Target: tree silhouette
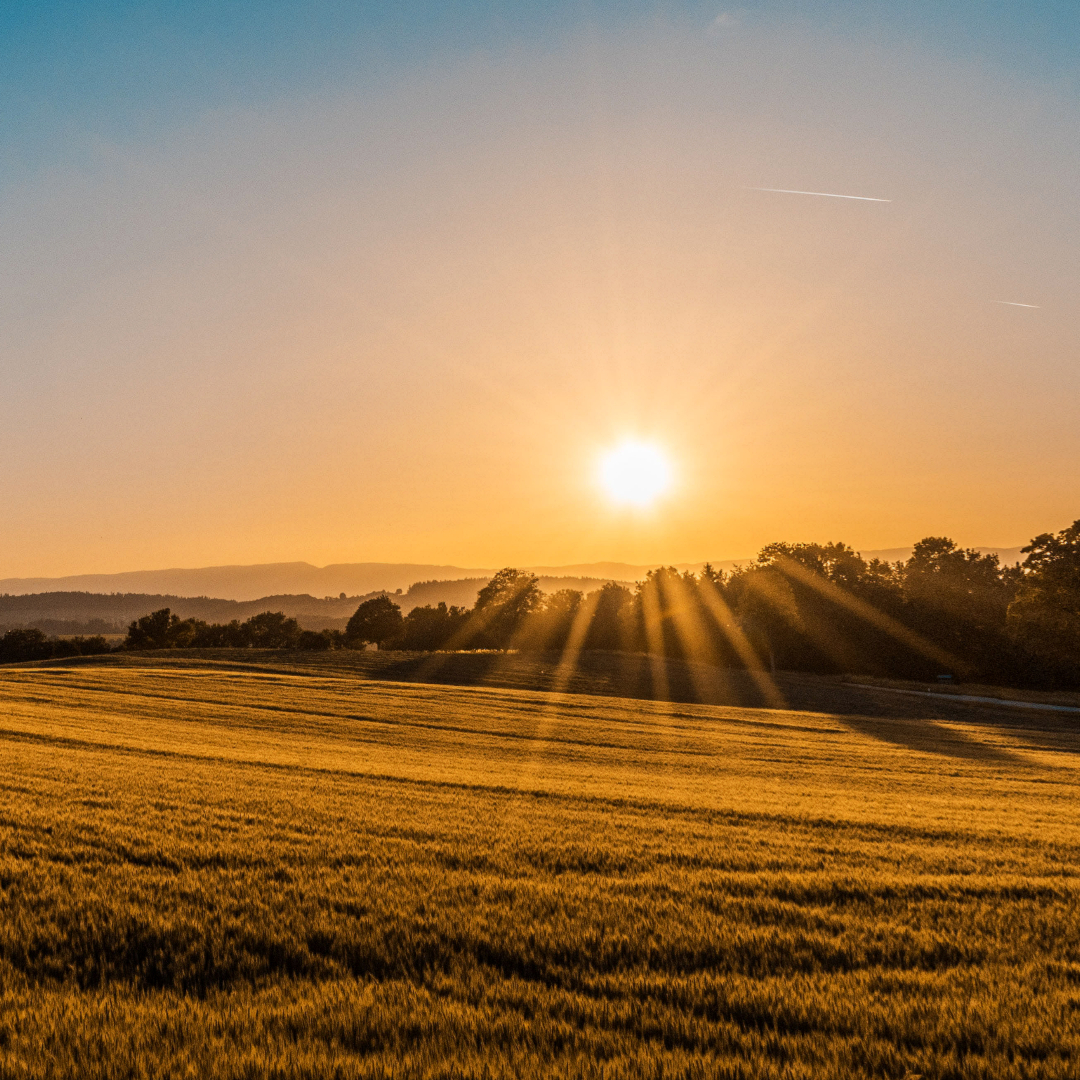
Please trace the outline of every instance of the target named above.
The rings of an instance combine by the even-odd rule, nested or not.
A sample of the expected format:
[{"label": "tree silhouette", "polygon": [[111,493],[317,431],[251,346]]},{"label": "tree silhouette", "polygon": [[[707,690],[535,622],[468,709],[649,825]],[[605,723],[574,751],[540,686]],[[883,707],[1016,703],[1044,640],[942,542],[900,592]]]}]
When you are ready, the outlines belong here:
[{"label": "tree silhouette", "polygon": [[631,648],[634,635],[633,618],[633,594],[629,589],[614,582],[608,582],[594,594],[593,613],[584,641],[584,648],[600,650],[625,650]]},{"label": "tree silhouette", "polygon": [[482,647],[505,648],[512,646],[526,618],[541,606],[543,595],[535,575],[512,568],[503,568],[478,593],[471,623],[474,632],[473,643]]},{"label": "tree silhouette", "polygon": [[1050,662],[1070,681],[1080,680],[1080,519],[1057,534],[1041,533],[1023,551],[1027,556],[1023,563],[1021,580],[1015,599],[1008,609],[1008,619],[1013,635],[1021,640],[1029,652]]},{"label": "tree silhouette", "polygon": [[297,620],[286,616],[281,612],[263,612],[254,616],[245,623],[247,642],[253,648],[282,648],[295,647],[300,635],[300,630]]},{"label": "tree silhouette", "polygon": [[403,649],[417,651],[435,651],[448,646],[463,637],[462,632],[469,618],[469,610],[456,606],[447,606],[445,602],[441,602],[436,606],[427,605],[414,608],[403,620],[403,634],[393,639],[393,643]]},{"label": "tree silhouette", "polygon": [[127,631],[126,647],[137,650],[158,649],[168,648],[172,644],[170,634],[174,634],[180,624],[179,618],[171,614],[171,610],[166,607],[133,621]]},{"label": "tree silhouette", "polygon": [[387,596],[382,595],[361,603],[347,624],[345,632],[346,643],[351,647],[359,647],[369,643],[380,644],[394,637],[402,628],[401,608]]},{"label": "tree silhouette", "polygon": [[[960,547],[946,536],[920,539],[906,562],[867,561],[844,543],[772,543],[762,548],[755,562],[725,574],[707,565],[698,575],[665,567],[652,571],[632,590],[614,581],[587,595],[568,588],[545,597],[534,574],[509,567],[501,570],[482,587],[472,610],[440,604],[415,608],[403,619],[398,604],[385,593],[361,603],[344,631],[303,631],[281,612],[262,612],[243,623],[211,624],[195,619],[180,620],[166,607],[132,622],[125,648],[241,647],[321,649],[377,643],[380,647],[421,651],[468,648],[513,649],[561,652],[567,649],[639,651],[727,666],[764,666],[795,671],[865,673],[924,679],[947,669],[989,681],[1048,686],[1080,684],[1080,520],[1056,534],[1039,534],[1026,549],[1023,567],[1001,567],[996,556]],[[16,630],[0,638],[0,660],[41,658],[107,650],[104,639],[49,639],[39,631]]]}]

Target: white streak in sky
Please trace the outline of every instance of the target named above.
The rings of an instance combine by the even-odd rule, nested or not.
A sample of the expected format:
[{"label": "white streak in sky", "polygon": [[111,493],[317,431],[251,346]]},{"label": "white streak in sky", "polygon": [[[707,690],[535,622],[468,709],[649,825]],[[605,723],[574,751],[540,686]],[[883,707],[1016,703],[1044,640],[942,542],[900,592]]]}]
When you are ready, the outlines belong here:
[{"label": "white streak in sky", "polygon": [[1023,303],[1004,301],[996,300],[995,303],[1011,306],[1036,309],[1040,308],[1040,305],[1035,305]]},{"label": "white streak in sky", "polygon": [[760,187],[753,187],[746,190],[750,190],[777,193],[806,195],[858,200],[863,201],[890,202],[893,200],[880,198],[849,195],[787,189],[776,189]]}]

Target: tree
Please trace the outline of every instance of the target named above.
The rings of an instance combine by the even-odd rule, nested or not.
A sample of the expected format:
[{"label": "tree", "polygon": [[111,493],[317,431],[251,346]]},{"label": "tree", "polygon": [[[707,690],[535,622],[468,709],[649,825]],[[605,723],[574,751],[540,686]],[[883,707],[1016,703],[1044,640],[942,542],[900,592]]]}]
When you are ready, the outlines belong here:
[{"label": "tree", "polygon": [[1002,576],[997,554],[982,555],[976,550],[959,548],[953,540],[943,537],[927,537],[916,543],[911,557],[903,566],[903,583],[905,592],[910,599],[923,599],[939,607],[967,608],[972,611],[990,595],[997,599],[1001,594]]},{"label": "tree", "polygon": [[523,625],[523,647],[540,650],[563,650],[569,639],[583,602],[583,592],[572,589],[561,589],[544,597],[541,602],[528,616]]},{"label": "tree", "polygon": [[638,584],[635,599],[639,643],[649,652],[702,659],[708,647],[704,639],[705,623],[697,587],[697,577],[691,572],[680,573],[673,567],[662,567],[648,572],[645,579]]},{"label": "tree", "polygon": [[30,629],[13,629],[6,632],[0,640],[0,662],[22,662],[49,658],[54,654],[53,644],[40,629],[28,628]]},{"label": "tree", "polygon": [[414,608],[405,617],[403,623],[403,634],[393,639],[394,647],[412,651],[436,651],[453,643],[460,635],[469,618],[469,610],[458,606],[447,607],[446,602],[441,602],[436,606],[427,605]]},{"label": "tree", "polygon": [[809,543],[793,544],[779,542],[766,545],[759,553],[757,561],[760,566],[782,565],[785,560],[789,560],[839,586],[853,589],[857,587],[866,571],[867,565],[858,553],[844,543],[834,542],[825,544]]},{"label": "tree", "polygon": [[300,630],[297,620],[286,616],[281,612],[272,612],[266,611],[251,617],[244,625],[248,644],[255,648],[286,648],[295,647],[300,636]]},{"label": "tree", "polygon": [[369,643],[379,645],[396,636],[402,628],[402,619],[400,607],[384,594],[361,603],[347,624],[345,633],[346,643],[349,647],[357,648]]},{"label": "tree", "polygon": [[198,648],[246,647],[249,642],[245,625],[234,619],[227,624],[207,623],[201,620],[187,620],[191,625],[190,646]]},{"label": "tree", "polygon": [[180,620],[176,615],[172,615],[170,608],[163,608],[130,623],[125,643],[126,648],[136,650],[161,649],[170,647],[173,638],[180,625]]},{"label": "tree", "polygon": [[1006,634],[1007,611],[1014,596],[1014,584],[1000,566],[997,556],[959,547],[947,537],[927,537],[915,544],[911,558],[902,567],[901,575],[907,622],[919,633],[942,646],[950,653],[970,665],[972,671],[993,671],[1000,674],[1011,659],[1011,646]]},{"label": "tree", "polygon": [[[885,563],[877,562],[871,568],[855,550],[841,542],[825,543],[771,543],[762,549],[755,564],[738,583],[744,602],[739,608],[751,640],[768,651],[770,664],[776,661],[792,670],[887,674],[895,664],[909,665],[912,658],[905,642],[909,638],[896,619],[895,610],[900,607],[900,589]],[[879,615],[885,607],[891,608],[892,625]]]},{"label": "tree", "polygon": [[791,581],[772,565],[765,564],[749,567],[738,567],[732,576],[731,593],[737,606],[738,619],[747,638],[758,655],[774,672],[779,664],[786,667],[801,667],[798,645],[804,625]]},{"label": "tree", "polygon": [[35,628],[12,629],[0,637],[0,663],[18,662],[106,653],[112,651],[106,639],[99,635],[88,637],[77,636],[70,638],[48,638],[42,630]]},{"label": "tree", "polygon": [[324,651],[333,648],[333,639],[330,631],[321,631],[303,630],[299,634],[296,644],[297,648],[307,651]]},{"label": "tree", "polygon": [[244,623],[234,620],[227,624],[210,624],[195,618],[181,620],[166,607],[130,623],[124,648],[132,649],[251,647],[262,648],[291,648],[297,646],[301,631],[296,619],[285,616],[282,612],[263,612],[253,616]]},{"label": "tree", "polygon": [[1057,534],[1042,533],[1022,550],[1027,556],[1022,565],[1020,582],[1016,598],[1008,609],[1008,620],[1013,636],[1018,637],[1029,652],[1041,655],[1058,667],[1070,672],[1073,679],[1080,677],[1080,519]]},{"label": "tree", "polygon": [[503,568],[479,591],[471,622],[473,634],[472,643],[481,647],[506,648],[513,645],[524,620],[540,606],[543,598],[536,575],[512,568]]},{"label": "tree", "polygon": [[590,594],[588,601],[593,607],[592,618],[585,636],[584,648],[592,650],[603,650],[618,651],[630,648],[633,633],[632,618],[634,598],[629,589],[614,582],[608,582],[600,589]]}]

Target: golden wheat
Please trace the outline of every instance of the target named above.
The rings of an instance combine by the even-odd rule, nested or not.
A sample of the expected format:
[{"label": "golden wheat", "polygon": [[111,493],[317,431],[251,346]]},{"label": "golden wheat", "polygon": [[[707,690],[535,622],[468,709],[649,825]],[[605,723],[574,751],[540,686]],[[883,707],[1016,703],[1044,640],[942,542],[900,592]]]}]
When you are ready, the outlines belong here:
[{"label": "golden wheat", "polygon": [[1073,1077],[1080,1066],[1080,740],[1061,722],[907,719],[667,703],[507,689],[370,682],[331,666],[129,658],[122,663],[0,669],[0,1076],[441,1077],[905,1077],[976,1078]]}]

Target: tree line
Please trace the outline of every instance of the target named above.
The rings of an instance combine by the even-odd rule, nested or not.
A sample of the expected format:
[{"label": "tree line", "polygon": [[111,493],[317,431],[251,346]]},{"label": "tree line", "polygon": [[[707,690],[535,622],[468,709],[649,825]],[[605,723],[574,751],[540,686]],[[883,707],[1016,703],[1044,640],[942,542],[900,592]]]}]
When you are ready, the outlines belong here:
[{"label": "tree line", "polygon": [[279,612],[261,612],[244,621],[234,620],[224,624],[212,623],[196,618],[181,619],[166,607],[130,622],[124,642],[114,648],[104,636],[64,638],[50,638],[39,629],[14,629],[0,637],[0,662],[17,662],[106,653],[117,650],[151,650],[181,648],[292,648],[322,650],[345,645],[344,635],[339,631],[302,631],[296,619]]},{"label": "tree line", "polygon": [[[962,548],[946,537],[930,537],[917,542],[910,559],[894,562],[864,559],[845,543],[768,544],[753,562],[726,573],[707,565],[697,574],[666,567],[652,571],[632,589],[613,581],[590,593],[567,589],[544,595],[534,574],[510,568],[499,571],[479,592],[474,607],[424,605],[404,615],[389,594],[361,602],[344,631],[303,631],[295,619],[271,611],[225,624],[178,618],[167,607],[131,622],[123,648],[295,648],[313,650],[366,647],[418,651],[476,649],[540,651],[613,650],[648,653],[734,667],[826,673],[858,673],[921,679],[947,674],[957,678],[1036,686],[1080,686],[1080,523],[1056,533],[1042,533],[1023,549],[1025,560],[1017,566],[1001,566],[997,556]],[[0,661],[108,651],[104,638],[51,640],[39,631],[18,630],[0,637]]]},{"label": "tree line", "polygon": [[345,631],[344,644],[377,643],[380,648],[419,650],[477,648],[552,651],[602,649],[650,653],[733,667],[830,673],[861,673],[923,680],[941,675],[1019,685],[1080,686],[1080,521],[1056,533],[1041,533],[1023,551],[1026,557],[1018,566],[1001,566],[997,556],[959,547],[947,537],[929,537],[917,542],[909,559],[893,562],[865,560],[846,543],[774,543],[763,548],[754,562],[724,573],[707,565],[697,574],[660,567],[631,589],[613,582],[587,595],[572,589],[543,595],[533,574],[504,568],[480,591],[474,608],[417,607],[404,616],[387,595],[361,603]]},{"label": "tree line", "polygon": [[107,653],[113,649],[106,637],[98,635],[63,638],[51,637],[39,628],[14,628],[0,636],[0,663],[24,662],[48,659]]}]

